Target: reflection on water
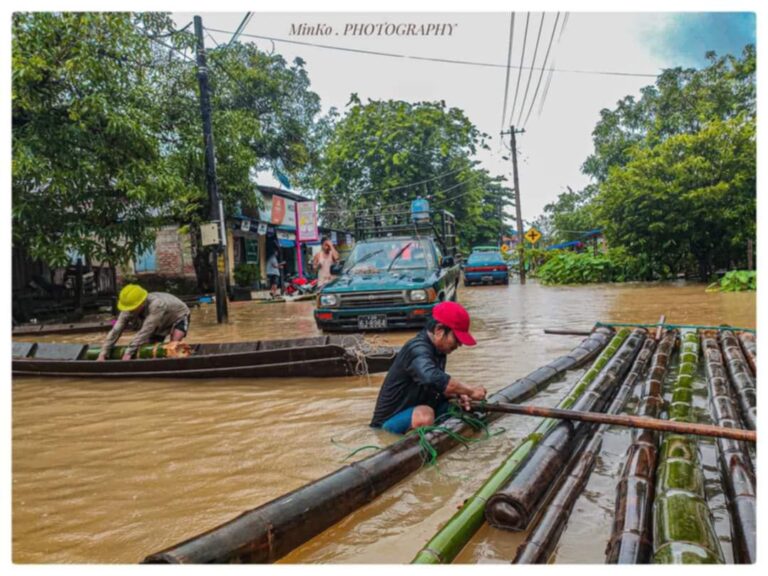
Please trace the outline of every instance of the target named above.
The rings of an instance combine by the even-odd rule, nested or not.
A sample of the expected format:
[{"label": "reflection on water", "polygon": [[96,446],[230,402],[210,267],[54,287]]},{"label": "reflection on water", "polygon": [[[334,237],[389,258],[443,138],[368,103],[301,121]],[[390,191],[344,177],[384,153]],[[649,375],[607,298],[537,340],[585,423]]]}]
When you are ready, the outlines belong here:
[{"label": "reflection on water", "polygon": [[[114,381],[18,378],[13,381],[13,560],[22,563],[138,562],[148,554],[188,538],[334,470],[353,449],[367,444],[387,445],[396,437],[367,427],[383,374],[363,378],[254,380],[232,379],[182,381],[122,380]],[[523,286],[463,288],[458,298],[471,311],[478,347],[458,350],[448,361],[448,372],[461,380],[485,385],[491,393],[572,348],[580,338],[543,334],[543,328],[587,329],[595,322],[654,322],[664,313],[668,322],[755,327],[755,293],[706,294],[703,285],[642,285],[545,288],[533,283]],[[507,432],[468,449],[457,449],[441,457],[439,468],[423,469],[285,558],[284,562],[406,563],[537,423],[532,417],[511,416],[495,422]],[[606,435],[600,461],[579,501],[558,549],[558,563],[603,562],[605,541],[611,527],[615,483],[630,434],[615,428]],[[218,326],[213,305],[193,309],[190,342],[217,342],[317,335],[310,302],[269,304],[242,302],[230,303],[230,325]],[[523,537],[484,527],[460,555],[457,562],[509,562]],[[728,519],[719,482],[714,444],[703,442],[702,457],[707,470],[707,484],[724,549],[730,554]],[[553,406],[578,373],[572,373],[535,398],[535,404]],[[95,342],[100,335],[48,336],[46,341]],[[381,334],[380,341],[401,345],[415,332]],[[706,410],[706,397],[698,394],[697,407]]]}]

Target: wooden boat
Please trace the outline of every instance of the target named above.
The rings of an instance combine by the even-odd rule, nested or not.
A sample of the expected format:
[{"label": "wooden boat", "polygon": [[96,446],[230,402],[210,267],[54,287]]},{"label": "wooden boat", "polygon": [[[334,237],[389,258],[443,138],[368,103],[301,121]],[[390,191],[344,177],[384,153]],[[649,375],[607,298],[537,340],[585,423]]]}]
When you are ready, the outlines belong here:
[{"label": "wooden boat", "polygon": [[14,327],[12,331],[12,336],[37,336],[53,334],[74,334],[100,332],[107,332],[112,329],[113,321],[99,321],[97,322],[79,322],[52,324],[26,324]]},{"label": "wooden boat", "polygon": [[358,336],[329,335],[296,339],[251,341],[231,343],[212,343],[190,344],[190,355],[185,357],[134,359],[129,361],[111,360],[100,362],[87,359],[89,346],[85,344],[64,344],[13,342],[12,375],[17,376],[27,375],[84,378],[88,377],[109,378],[157,378],[282,377],[324,377],[345,376],[386,371],[393,361],[397,350],[391,347],[373,347]]}]

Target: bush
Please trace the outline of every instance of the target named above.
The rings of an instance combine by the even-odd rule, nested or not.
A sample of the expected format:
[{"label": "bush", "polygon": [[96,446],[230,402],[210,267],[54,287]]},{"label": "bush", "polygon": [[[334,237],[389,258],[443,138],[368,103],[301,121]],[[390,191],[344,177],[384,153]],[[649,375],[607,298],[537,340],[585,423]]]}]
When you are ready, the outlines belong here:
[{"label": "bush", "polygon": [[725,292],[748,291],[756,291],[756,285],[757,275],[756,271],[742,270],[734,270],[726,273],[719,281],[714,283],[707,287],[707,291],[720,291]]},{"label": "bush", "polygon": [[543,284],[574,284],[608,282],[612,280],[612,264],[608,257],[603,255],[594,256],[586,253],[561,253],[549,259],[547,263],[540,267],[538,271],[538,277]]},{"label": "bush", "polygon": [[250,263],[241,263],[236,265],[233,273],[235,282],[238,286],[249,287],[253,285],[259,278],[259,268],[258,264]]}]

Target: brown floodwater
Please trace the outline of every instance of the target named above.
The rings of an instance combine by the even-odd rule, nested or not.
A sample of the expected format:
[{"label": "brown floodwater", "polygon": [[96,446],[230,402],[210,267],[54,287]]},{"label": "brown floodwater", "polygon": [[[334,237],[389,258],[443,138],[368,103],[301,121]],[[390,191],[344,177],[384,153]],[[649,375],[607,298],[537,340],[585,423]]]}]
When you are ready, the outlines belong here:
[{"label": "brown floodwater", "polygon": [[[369,444],[388,445],[398,437],[367,427],[384,374],[333,379],[105,380],[18,378],[13,379],[12,466],[12,550],[15,563],[136,563],[148,555],[215,526],[339,468],[354,449]],[[448,371],[457,378],[495,391],[573,348],[582,338],[543,334],[545,328],[589,329],[595,321],[652,323],[665,313],[668,322],[682,324],[726,324],[755,328],[756,293],[704,293],[704,284],[640,284],[550,288],[531,283],[525,286],[461,288],[458,299],[470,310],[478,347],[460,349],[449,357]],[[506,431],[489,440],[443,454],[438,465],[424,468],[284,558],[287,563],[407,563],[538,422],[532,417],[508,416],[493,423]],[[575,507],[555,555],[557,563],[602,563],[613,516],[615,486],[629,439],[628,431],[614,427],[606,434],[599,461]],[[230,325],[217,326],[213,304],[193,309],[190,342],[283,338],[319,334],[312,318],[312,301],[280,304],[230,303]],[[499,563],[511,561],[524,536],[486,527],[482,528],[456,560],[463,563]],[[700,441],[708,497],[723,549],[731,562],[730,527],[712,441]],[[553,406],[581,372],[575,371],[551,385],[532,402]],[[694,403],[706,422],[706,387],[700,378]],[[48,336],[45,341],[94,342],[100,335]],[[380,340],[403,344],[414,331],[382,334]]]}]

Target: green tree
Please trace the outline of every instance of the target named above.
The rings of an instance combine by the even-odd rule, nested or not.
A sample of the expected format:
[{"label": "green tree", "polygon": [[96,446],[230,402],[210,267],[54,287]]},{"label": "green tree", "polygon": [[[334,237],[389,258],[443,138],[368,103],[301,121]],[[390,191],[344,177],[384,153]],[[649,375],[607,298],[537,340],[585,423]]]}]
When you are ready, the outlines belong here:
[{"label": "green tree", "polygon": [[600,216],[605,223],[607,236],[644,259],[648,275],[652,277],[667,276],[673,271],[685,270],[687,264],[694,263],[701,278],[706,279],[718,268],[729,268],[744,262],[746,255],[746,242],[756,234],[756,159],[754,122],[742,115],[728,120],[711,122],[696,133],[675,135],[653,148],[636,148],[626,166],[613,168],[602,186],[597,203]]},{"label": "green tree", "polygon": [[370,101],[364,105],[353,93],[344,116],[331,118],[319,164],[306,182],[319,192],[322,217],[327,224],[343,227],[353,226],[353,212],[364,209],[379,210],[385,209],[406,211],[417,194],[428,197],[433,208],[444,208],[454,213],[459,224],[461,246],[465,248],[478,239],[498,239],[500,229],[499,198],[508,194],[498,179],[491,178],[486,171],[476,168],[472,159],[478,148],[486,146],[487,135],[480,132],[459,109],[447,107],[444,102]]},{"label": "green tree", "polygon": [[694,273],[705,279],[719,268],[732,268],[744,264],[747,241],[755,238],[755,169],[755,81],[756,59],[754,46],[746,46],[741,57],[707,54],[709,64],[701,70],[676,68],[663,71],[654,85],[641,89],[641,98],[626,97],[612,110],[604,110],[593,132],[594,150],[582,167],[582,171],[593,178],[593,183],[582,191],[563,194],[545,209],[556,241],[570,240],[565,231],[603,227],[609,245],[621,249],[632,261],[631,270],[646,279],[666,277],[679,272]]},{"label": "green tree", "polygon": [[[281,55],[261,52],[252,43],[209,46],[207,52],[217,173],[217,187],[226,214],[233,215],[247,208],[256,208],[260,203],[255,176],[260,171],[271,170],[297,179],[317,157],[317,137],[315,133],[315,118],[320,110],[320,98],[309,89],[310,82],[302,60],[297,58],[290,66]],[[154,46],[158,75],[157,88],[165,121],[163,135],[165,156],[172,170],[188,184],[183,192],[175,196],[171,207],[175,220],[189,224],[195,239],[199,237],[199,225],[209,219],[210,205],[205,179],[204,153],[199,103],[199,92],[196,64],[190,61],[196,41],[193,35],[187,32],[170,38],[176,51],[170,53],[166,42]],[[200,289],[211,289],[213,279],[208,250],[195,249],[195,267]]]},{"label": "green tree", "polygon": [[118,13],[17,13],[13,14],[12,139],[13,145],[12,194],[13,241],[34,256],[55,265],[68,262],[67,250],[75,249],[85,256],[116,264],[127,261],[152,243],[154,227],[170,195],[182,183],[164,164],[156,135],[159,127],[153,104],[153,94],[146,84],[151,68],[149,41],[137,31],[138,27],[157,32],[168,29],[169,21],[164,15],[133,15]]},{"label": "green tree", "polygon": [[598,227],[597,215],[592,201],[598,189],[595,185],[589,185],[580,191],[573,191],[569,186],[567,192],[561,193],[558,197],[556,202],[545,205],[544,210],[544,220],[548,233],[546,241],[550,243],[557,243],[571,241],[577,239],[585,232]]},{"label": "green tree", "polygon": [[[175,30],[167,14],[71,13],[16,13],[13,22],[13,206],[14,242],[27,248],[31,255],[55,264],[64,263],[71,247],[90,257],[121,264],[149,246],[153,242],[155,226],[163,220],[192,225],[193,230],[208,217],[210,209],[204,174],[204,153],[193,35],[188,30]],[[255,173],[266,168],[297,176],[317,155],[313,118],[320,110],[319,97],[309,90],[309,79],[300,58],[289,66],[280,55],[260,53],[253,44],[235,44],[210,49],[208,60],[212,92],[212,114],[217,163],[218,188],[227,214],[257,203]],[[210,284],[210,271],[205,265],[205,251],[196,250],[196,266],[200,286]]]}]

